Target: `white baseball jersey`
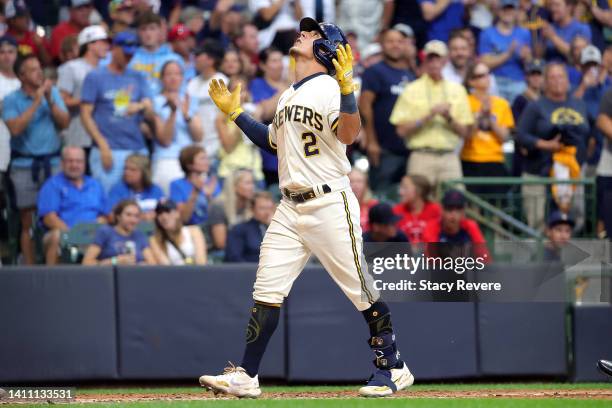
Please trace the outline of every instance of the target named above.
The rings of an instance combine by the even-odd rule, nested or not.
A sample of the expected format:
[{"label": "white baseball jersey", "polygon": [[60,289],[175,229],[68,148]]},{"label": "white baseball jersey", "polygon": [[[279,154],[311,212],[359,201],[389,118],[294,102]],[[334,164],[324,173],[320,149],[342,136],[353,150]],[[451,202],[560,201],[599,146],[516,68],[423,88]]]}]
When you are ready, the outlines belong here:
[{"label": "white baseball jersey", "polygon": [[339,117],[340,97],[339,85],[332,76],[321,74],[295,84],[284,91],[279,100],[274,120],[269,126],[269,143],[277,149],[280,187],[295,190],[308,188],[345,177],[350,171],[351,167],[346,155],[346,146],[335,137]]},{"label": "white baseball jersey", "polygon": [[350,164],[346,156],[346,146],[337,139],[336,132],[339,118],[340,90],[337,81],[329,75],[321,74],[299,82],[285,91],[280,97],[273,123],[269,125],[268,141],[272,147],[277,149],[279,168],[280,187],[295,191],[314,189],[323,184],[330,186],[331,191],[302,203],[296,203],[286,198],[281,201],[267,230],[261,246],[260,259],[253,295],[256,301],[279,305],[289,293],[295,280],[312,254],[316,256],[334,280],[358,310],[366,310],[379,296],[372,286],[373,281],[363,258],[359,203],[350,188],[347,175],[350,170]]}]

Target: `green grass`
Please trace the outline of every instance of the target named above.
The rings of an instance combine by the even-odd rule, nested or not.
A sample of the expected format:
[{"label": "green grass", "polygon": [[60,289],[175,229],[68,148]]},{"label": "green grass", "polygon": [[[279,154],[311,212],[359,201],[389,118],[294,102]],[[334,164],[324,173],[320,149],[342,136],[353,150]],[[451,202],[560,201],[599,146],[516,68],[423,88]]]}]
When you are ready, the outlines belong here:
[{"label": "green grass", "polygon": [[[151,408],[193,408],[197,407],[226,408],[286,408],[376,408],[380,407],[437,408],[563,408],[585,407],[589,408],[612,407],[611,400],[560,399],[472,398],[403,398],[370,400],[357,397],[341,399],[244,400],[230,399],[187,401],[154,401],[82,404],[71,403],[69,406],[100,408],[104,407]],[[582,383],[578,384],[556,383],[516,383],[438,384],[417,384],[404,393],[408,396],[411,391],[418,392],[431,391],[444,392],[490,390],[563,390],[602,389],[612,391],[612,383]],[[76,394],[82,396],[98,394],[147,394],[151,395],[176,394],[197,394],[205,391],[198,387],[180,386],[168,387],[108,387],[104,388],[92,387],[77,388]],[[326,392],[357,391],[357,385],[330,385],[326,386],[304,385],[285,386],[263,386],[263,392]],[[11,407],[48,407],[48,404],[8,405],[1,404],[0,408]]]},{"label": "green grass", "polygon": [[[517,389],[539,389],[562,390],[597,389],[607,389],[612,390],[612,382],[606,383],[540,383],[536,382],[530,383],[475,383],[463,384],[459,383],[445,384],[417,384],[409,388],[410,391],[472,391],[486,389],[496,389],[500,390]],[[157,394],[180,393],[196,393],[204,391],[201,387],[183,386],[185,387],[152,387],[102,388],[83,388],[77,387],[77,395],[96,394]],[[315,390],[318,391],[334,391],[357,390],[360,385],[299,385],[267,386],[263,384],[261,389],[265,392],[307,392]]]},{"label": "green grass", "polygon": [[[184,402],[178,401],[101,404],[70,404],[69,406],[104,408],[126,407],[131,408],[193,408],[197,407],[228,408],[238,407],[243,408],[283,408],[287,407],[296,408],[359,408],[386,407],[433,408],[575,408],[589,408],[610,407],[610,401],[598,400],[551,400],[517,399],[388,399],[371,400],[358,399],[346,399],[342,400],[230,400],[188,401]],[[47,403],[35,405],[14,405],[14,407],[48,407]]]}]

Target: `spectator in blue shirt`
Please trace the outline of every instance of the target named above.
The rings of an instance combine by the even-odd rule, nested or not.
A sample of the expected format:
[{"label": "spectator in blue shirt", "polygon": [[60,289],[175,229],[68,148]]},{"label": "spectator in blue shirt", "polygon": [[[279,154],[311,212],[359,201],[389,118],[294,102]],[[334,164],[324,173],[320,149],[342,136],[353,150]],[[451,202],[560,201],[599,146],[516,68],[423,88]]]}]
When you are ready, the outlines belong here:
[{"label": "spectator in blue shirt", "polygon": [[137,229],[141,216],[141,212],[138,203],[132,200],[121,200],[113,210],[114,226],[106,225],[100,227],[96,232],[93,243],[88,247],[82,262],[85,265],[115,265],[156,264],[145,233]]},{"label": "spectator in blue shirt", "polygon": [[532,58],[530,33],[527,29],[517,26],[518,8],[518,0],[502,0],[497,15],[498,19],[495,25],[484,30],[479,37],[479,53],[484,63],[492,70],[497,84],[499,95],[512,103],[515,98],[523,92],[526,86],[523,70],[523,65]]},{"label": "spectator in blue shirt", "polygon": [[271,194],[267,192],[259,192],[254,195],[253,202],[253,216],[250,220],[238,224],[231,228],[228,234],[225,252],[225,262],[259,262],[260,247],[275,210],[275,205]]},{"label": "spectator in blue shirt", "polygon": [[463,20],[464,16],[464,5],[463,0],[418,0],[420,4],[424,20],[428,23],[428,31],[427,40],[440,40],[444,42],[448,41],[450,33],[455,29],[460,28],[464,26]]},{"label": "spectator in blue shirt", "polygon": [[210,168],[210,160],[205,150],[201,146],[191,145],[182,149],[179,156],[180,165],[185,175],[185,177],[172,182],[170,186],[170,199],[174,201],[177,205],[183,221],[187,225],[202,224],[206,222],[208,218],[208,209],[211,199],[220,193],[220,187],[215,176],[208,175]]},{"label": "spectator in blue shirt", "polygon": [[383,32],[382,41],[383,60],[366,69],[362,77],[362,89],[359,101],[359,107],[364,119],[364,128],[366,136],[366,148],[370,162],[369,179],[369,184],[378,191],[382,191],[392,185],[400,182],[404,174],[408,157],[408,151],[403,140],[397,133],[395,127],[388,121],[396,101],[406,85],[416,77],[409,69],[407,60],[404,55],[405,49],[402,45],[405,35],[394,29]]},{"label": "spectator in blue shirt", "polygon": [[38,191],[45,180],[58,171],[60,147],[61,143],[58,130],[68,127],[70,117],[58,90],[50,80],[44,78],[40,63],[34,54],[29,54],[16,61],[14,70],[21,82],[22,87],[7,95],[3,102],[3,118],[11,135],[11,157],[10,176],[16,191],[16,203],[20,213],[21,229],[20,242],[25,264],[33,264],[35,260],[34,249],[30,233],[32,226],[32,219],[36,209]]},{"label": "spectator in blue shirt", "polygon": [[[271,47],[262,51],[259,56],[259,65],[262,75],[252,80],[249,87],[253,102],[257,105],[261,113],[261,120],[266,124],[271,122],[276,111],[276,107],[281,94],[288,87],[283,78],[283,65],[282,60],[283,56],[280,50]],[[268,152],[261,150],[263,172],[267,186],[278,184],[278,160],[276,156]]]},{"label": "spectator in blue shirt", "polygon": [[168,194],[170,182],[184,175],[179,163],[179,154],[181,149],[195,142],[201,142],[203,138],[203,128],[200,116],[197,114],[198,104],[196,99],[181,91],[183,80],[183,72],[181,66],[175,61],[169,61],[161,69],[162,93],[154,97],[153,101],[155,116],[154,115],[155,135],[153,146],[153,181],[160,186],[164,192]]},{"label": "spectator in blue shirt", "polygon": [[45,251],[46,264],[56,264],[60,240],[60,233],[67,231],[75,225],[84,222],[105,222],[105,195],[101,184],[96,180],[85,175],[85,153],[82,148],[74,146],[65,146],[62,151],[61,172],[47,180],[41,189],[38,199],[38,214],[44,227],[49,230],[45,235],[43,239]]},{"label": "spectator in blue shirt", "polygon": [[143,75],[127,68],[128,63],[137,49],[138,39],[133,32],[125,31],[115,35],[111,51],[112,59],[108,66],[98,68],[90,72],[85,79],[81,95],[81,117],[84,127],[91,136],[95,145],[90,152],[90,165],[93,176],[99,180],[107,191],[121,179],[123,168],[126,157],[135,152],[147,154],[145,142],[140,126],[144,116],[151,118],[152,113],[149,88]]},{"label": "spectator in blue shirt", "polygon": [[164,197],[164,193],[159,186],[153,184],[151,177],[150,162],[146,156],[138,154],[132,154],[126,159],[123,178],[110,190],[107,201],[107,213],[112,217],[113,209],[120,201],[128,199],[134,200],[139,206],[144,220],[153,220],[157,203]]},{"label": "spectator in blue shirt", "polygon": [[161,19],[160,16],[150,11],[141,14],[137,20],[138,34],[141,46],[136,51],[128,66],[132,70],[142,73],[146,78],[150,89],[151,95],[156,95],[160,92],[161,88],[160,76],[161,70],[165,63],[169,61],[176,61],[183,66],[183,61],[182,57],[174,52],[169,43],[162,43]]},{"label": "spectator in blue shirt", "polygon": [[545,56],[548,61],[555,60],[567,61],[569,55],[571,42],[575,36],[581,35],[591,41],[591,34],[590,27],[583,23],[578,22],[572,15],[572,9],[567,3],[568,0],[549,0],[547,6],[552,23],[545,22],[541,32],[546,41],[546,47]]},{"label": "spectator in blue shirt", "polygon": [[612,83],[606,72],[602,67],[602,55],[598,48],[591,44],[582,50],[580,58],[581,74],[580,84],[573,91],[574,98],[583,100],[586,106],[588,114],[588,118],[591,125],[591,133],[587,145],[587,152],[586,163],[588,167],[586,176],[593,176],[597,165],[600,159],[603,145],[603,138],[600,132],[595,125],[599,111],[599,105],[606,91]]}]

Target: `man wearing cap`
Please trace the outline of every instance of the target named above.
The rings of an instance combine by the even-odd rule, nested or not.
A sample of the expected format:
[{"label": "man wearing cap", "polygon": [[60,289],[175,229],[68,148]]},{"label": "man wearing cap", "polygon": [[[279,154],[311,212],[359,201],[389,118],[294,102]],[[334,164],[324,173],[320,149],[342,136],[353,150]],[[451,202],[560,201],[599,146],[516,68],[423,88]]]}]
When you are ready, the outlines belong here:
[{"label": "man wearing cap", "polygon": [[[458,246],[462,247],[471,246],[473,256],[480,256],[485,257],[488,261],[489,256],[484,237],[478,225],[475,221],[465,217],[466,200],[463,194],[457,190],[448,190],[444,195],[442,199],[442,214],[440,219],[435,221],[431,221],[427,224],[423,233],[423,242],[431,244],[448,244],[453,247]],[[435,249],[435,246],[429,249]]]},{"label": "man wearing cap", "polygon": [[7,33],[17,40],[19,54],[25,54],[32,53],[37,56],[42,65],[46,66],[51,64],[51,58],[47,50],[45,40],[34,31],[30,29],[31,20],[30,13],[24,1],[25,0],[10,0],[5,4],[4,14],[7,21],[8,28]]},{"label": "man wearing cap", "polygon": [[208,40],[195,50],[195,62],[198,75],[189,82],[187,86],[187,92],[191,98],[197,101],[198,105],[198,114],[203,125],[204,133],[204,137],[201,143],[209,156],[215,161],[220,147],[220,143],[217,131],[215,125],[215,121],[218,111],[208,92],[210,82],[214,79],[221,80],[227,83],[229,82],[228,78],[222,73],[218,71],[219,67],[224,56],[224,50],[219,43],[213,40]]},{"label": "man wearing cap", "polygon": [[[515,123],[519,121],[523,111],[529,103],[538,99],[541,94],[543,86],[543,75],[544,66],[542,60],[534,59],[525,67],[526,88],[523,93],[516,97],[511,107]],[[527,154],[527,150],[519,144],[518,138],[515,141],[511,174],[514,177],[520,177],[523,171],[523,162]]]},{"label": "man wearing cap", "polygon": [[174,26],[170,31],[168,35],[168,41],[172,48],[173,52],[181,57],[184,67],[184,82],[187,83],[197,75],[195,67],[195,59],[193,51],[194,51],[196,42],[194,33],[189,30],[184,24],[181,23]]},{"label": "man wearing cap", "polygon": [[441,71],[448,52],[446,45],[442,41],[434,40],[428,42],[424,48],[425,59],[423,65],[423,75],[405,87],[394,107],[390,119],[391,124],[395,125],[397,134],[403,137],[411,154],[407,169],[407,174],[423,174],[434,187],[442,180],[462,178],[462,171],[457,149],[461,140],[471,134],[474,119],[470,109],[466,91],[463,86],[443,79]]},{"label": "man wearing cap", "polygon": [[0,191],[5,191],[4,179],[4,175],[8,168],[10,160],[10,133],[4,122],[1,118],[2,114],[2,103],[5,97],[20,87],[20,82],[13,70],[13,67],[17,57],[17,41],[9,35],[0,37]]},{"label": "man wearing cap", "polygon": [[108,66],[99,67],[91,71],[85,78],[81,93],[81,120],[86,130],[92,138],[94,143],[89,158],[92,175],[99,179],[106,192],[121,179],[125,159],[132,153],[148,154],[140,125],[145,115],[152,117],[150,89],[143,75],[128,68],[128,65],[138,46],[138,37],[132,31],[125,31],[115,35],[112,41],[111,54],[111,61]]},{"label": "man wearing cap", "polygon": [[544,255],[543,257],[545,261],[561,261],[561,251],[569,242],[572,236],[572,231],[575,225],[575,222],[573,218],[567,214],[560,211],[553,211],[550,215],[547,221],[546,235],[549,241],[547,243],[544,247]]},{"label": "man wearing cap", "polygon": [[[602,56],[600,50],[593,45],[589,45],[582,50],[580,58],[580,68],[582,77],[580,84],[573,92],[574,98],[583,100],[586,105],[590,123],[594,123],[599,113],[599,105],[606,91],[612,83],[605,69],[602,69]],[[595,127],[589,136],[586,162],[588,167],[584,170],[587,172],[586,176],[592,176],[601,156],[602,144],[602,135]]]},{"label": "man wearing cap", "polygon": [[382,40],[383,60],[365,70],[362,79],[362,90],[359,100],[359,107],[365,123],[366,147],[370,164],[369,177],[369,184],[374,190],[383,191],[390,186],[399,182],[405,173],[408,151],[400,136],[396,132],[395,127],[388,121],[398,97],[406,86],[415,78],[414,74],[410,71],[405,59],[404,34],[394,29],[389,29],[382,33]]},{"label": "man wearing cap", "polygon": [[49,48],[50,49],[51,57],[56,61],[58,61],[60,52],[61,44],[65,37],[72,35],[78,35],[80,31],[89,25],[89,20],[93,7],[92,0],[71,0],[70,3],[69,20],[59,24],[52,30]]},{"label": "man wearing cap", "polygon": [[21,246],[25,262],[31,265],[35,260],[34,247],[31,237],[32,217],[36,210],[38,191],[45,180],[58,170],[61,143],[58,131],[67,127],[69,122],[69,115],[58,90],[49,79],[45,79],[41,65],[34,54],[28,54],[16,60],[15,71],[21,82],[21,88],[6,96],[3,102],[3,118],[11,134],[11,159],[10,174],[13,184],[16,188],[16,203],[19,210],[21,222]]},{"label": "man wearing cap", "polygon": [[402,218],[394,214],[391,206],[387,203],[379,203],[370,208],[368,213],[369,231],[363,234],[363,239],[364,243],[375,242],[403,242],[408,243],[408,239],[406,235],[396,227],[397,222]]},{"label": "man wearing cap", "polygon": [[128,66],[131,69],[143,73],[146,77],[151,90],[151,95],[156,95],[160,93],[161,89],[160,75],[163,65],[169,61],[178,61],[182,68],[182,58],[177,54],[173,52],[169,44],[165,43],[162,45],[161,18],[156,14],[147,10],[137,18],[138,34],[140,41],[140,46],[135,53]]},{"label": "man wearing cap", "polygon": [[109,49],[108,38],[106,31],[102,26],[97,25],[93,25],[83,29],[78,36],[78,43],[81,57],[67,62],[58,68],[58,85],[63,99],[71,114],[71,121],[69,127],[64,133],[64,141],[66,144],[83,147],[87,152],[92,143],[91,137],[84,128],[80,118],[80,112],[81,94],[83,83],[87,74],[94,69],[98,67],[99,62],[106,57]]},{"label": "man wearing cap", "polygon": [[511,103],[525,88],[523,65],[531,59],[531,35],[527,29],[517,26],[518,6],[518,0],[501,0],[497,15],[497,24],[484,30],[479,37],[478,52],[481,56],[482,60],[492,71],[496,78],[499,94]]}]

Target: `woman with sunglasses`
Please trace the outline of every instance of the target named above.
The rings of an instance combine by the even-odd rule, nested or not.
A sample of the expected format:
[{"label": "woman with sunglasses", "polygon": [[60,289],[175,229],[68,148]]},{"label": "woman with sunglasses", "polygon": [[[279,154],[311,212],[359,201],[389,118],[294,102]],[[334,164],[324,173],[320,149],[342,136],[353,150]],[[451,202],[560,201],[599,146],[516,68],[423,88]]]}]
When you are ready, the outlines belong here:
[{"label": "woman with sunglasses", "polygon": [[[465,140],[461,154],[462,166],[464,177],[508,177],[508,172],[504,163],[504,155],[502,146],[509,136],[511,130],[514,126],[514,120],[508,100],[489,94],[489,89],[491,78],[488,66],[481,62],[476,62],[468,67],[466,76],[465,85],[469,93],[468,100],[476,121],[476,125],[473,131]],[[504,194],[507,186],[501,185],[492,186],[473,186],[468,189],[473,192],[489,198],[494,198]]]}]

